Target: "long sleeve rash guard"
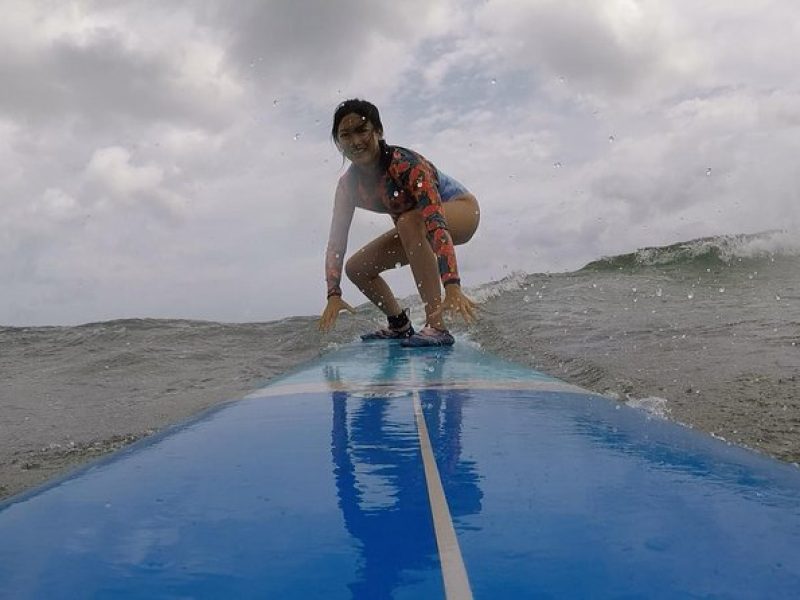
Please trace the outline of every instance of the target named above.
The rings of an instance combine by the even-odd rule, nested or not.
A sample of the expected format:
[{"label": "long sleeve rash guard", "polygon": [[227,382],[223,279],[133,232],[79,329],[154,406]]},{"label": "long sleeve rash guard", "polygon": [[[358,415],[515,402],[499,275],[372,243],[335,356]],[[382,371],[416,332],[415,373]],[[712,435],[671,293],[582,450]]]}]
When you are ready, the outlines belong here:
[{"label": "long sleeve rash guard", "polygon": [[349,231],[356,206],[374,212],[390,214],[395,222],[401,214],[411,210],[420,209],[426,228],[427,238],[437,259],[440,276],[443,284],[460,283],[454,247],[443,213],[439,184],[439,173],[433,164],[417,153],[401,147],[389,146],[390,159],[384,173],[371,182],[366,182],[352,165],[339,180],[335,197],[334,210],[326,254],[326,276],[328,297],[342,294],[340,288],[342,269]]}]

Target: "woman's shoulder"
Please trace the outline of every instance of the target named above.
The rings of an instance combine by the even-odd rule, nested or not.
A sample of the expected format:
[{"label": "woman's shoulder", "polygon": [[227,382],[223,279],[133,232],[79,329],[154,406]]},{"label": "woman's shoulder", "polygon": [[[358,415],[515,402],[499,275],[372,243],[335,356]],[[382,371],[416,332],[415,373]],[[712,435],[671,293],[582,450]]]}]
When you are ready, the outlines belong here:
[{"label": "woman's shoulder", "polygon": [[355,167],[351,164],[339,178],[337,186],[342,187],[349,187],[353,185],[356,178]]},{"label": "woman's shoulder", "polygon": [[339,177],[336,190],[337,196],[341,196],[352,200],[356,189],[356,174],[353,165],[349,165],[351,166]]},{"label": "woman's shoulder", "polygon": [[402,146],[390,146],[392,154],[392,162],[398,161],[421,162],[429,162],[423,155],[418,152]]},{"label": "woman's shoulder", "polygon": [[409,172],[416,167],[431,168],[435,168],[432,163],[421,154],[413,150],[399,146],[391,146],[391,160],[389,166],[389,170],[392,175],[396,177]]}]

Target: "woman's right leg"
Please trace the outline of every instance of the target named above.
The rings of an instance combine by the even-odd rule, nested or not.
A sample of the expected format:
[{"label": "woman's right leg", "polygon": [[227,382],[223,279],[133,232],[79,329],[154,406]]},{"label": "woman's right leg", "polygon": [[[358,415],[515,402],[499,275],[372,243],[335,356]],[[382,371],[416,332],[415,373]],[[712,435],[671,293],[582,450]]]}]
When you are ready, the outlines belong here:
[{"label": "woman's right leg", "polygon": [[345,269],[347,276],[365,295],[374,304],[385,314],[392,317],[399,315],[402,309],[388,285],[380,275],[382,272],[408,264],[408,260],[396,229],[392,229],[369,243],[352,255],[346,264]]}]

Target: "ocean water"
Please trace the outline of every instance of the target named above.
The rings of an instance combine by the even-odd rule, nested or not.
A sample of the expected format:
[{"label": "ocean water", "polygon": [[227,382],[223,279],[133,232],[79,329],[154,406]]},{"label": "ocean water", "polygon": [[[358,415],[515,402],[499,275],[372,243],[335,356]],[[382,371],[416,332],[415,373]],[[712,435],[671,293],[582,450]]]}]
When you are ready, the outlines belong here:
[{"label": "ocean water", "polygon": [[[459,343],[474,343],[489,351],[637,407],[656,418],[667,418],[790,462],[800,462],[800,240],[786,231],[701,239],[598,260],[573,273],[513,275],[466,291],[481,304],[481,319],[473,327],[453,324]],[[0,497],[17,492],[77,463],[130,442],[225,399],[235,399],[280,374],[383,323],[380,313],[364,304],[355,316],[342,315],[332,336],[318,334],[315,316],[298,316],[266,323],[233,324],[178,320],[136,319],[87,324],[75,327],[0,327]],[[423,314],[418,300],[408,298],[413,318]]]}]

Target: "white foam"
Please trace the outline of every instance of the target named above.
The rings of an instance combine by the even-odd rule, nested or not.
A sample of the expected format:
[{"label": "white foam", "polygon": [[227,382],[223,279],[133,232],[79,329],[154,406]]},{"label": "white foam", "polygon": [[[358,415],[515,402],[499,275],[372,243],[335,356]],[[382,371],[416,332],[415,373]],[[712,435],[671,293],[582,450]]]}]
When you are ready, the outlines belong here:
[{"label": "white foam", "polygon": [[716,251],[723,262],[730,263],[740,259],[748,259],[771,258],[777,256],[800,257],[800,231],[775,230],[753,234],[725,235],[695,240],[666,247],[643,248],[636,251],[635,259],[638,264],[656,266],[687,258],[693,259]]},{"label": "white foam", "polygon": [[663,398],[652,396],[651,397],[639,398],[633,398],[626,401],[626,405],[637,409],[644,410],[648,415],[662,419],[667,419],[671,409],[667,406],[668,401]]},{"label": "white foam", "polygon": [[766,232],[760,235],[733,241],[730,247],[731,259],[740,258],[761,258],[779,255],[788,256],[800,256],[800,232],[792,232],[785,230]]},{"label": "white foam", "polygon": [[497,281],[492,281],[486,284],[473,288],[469,288],[467,292],[470,298],[478,302],[482,302],[498,296],[505,292],[522,289],[527,285],[527,280],[528,274],[522,271],[515,271],[502,279]]},{"label": "white foam", "polygon": [[471,332],[465,331],[462,335],[462,339],[463,343],[469,347],[478,350],[482,352],[485,350],[484,349],[480,342],[476,340],[471,336]]}]

